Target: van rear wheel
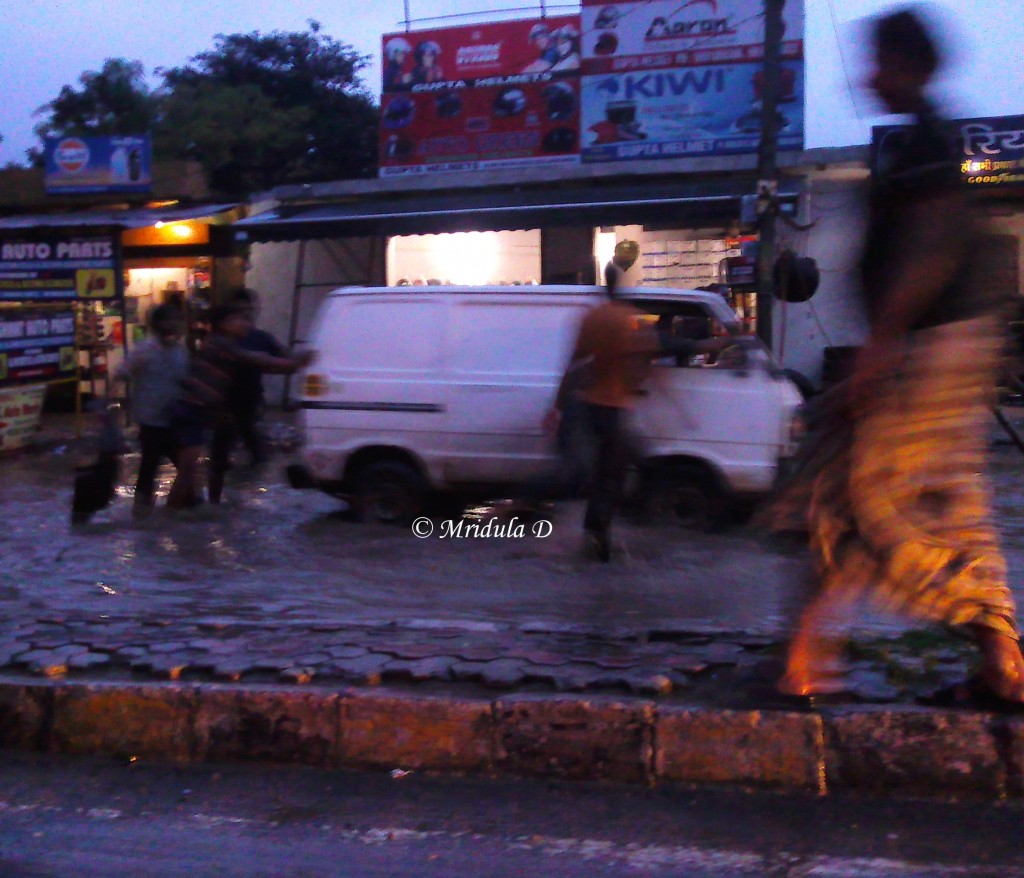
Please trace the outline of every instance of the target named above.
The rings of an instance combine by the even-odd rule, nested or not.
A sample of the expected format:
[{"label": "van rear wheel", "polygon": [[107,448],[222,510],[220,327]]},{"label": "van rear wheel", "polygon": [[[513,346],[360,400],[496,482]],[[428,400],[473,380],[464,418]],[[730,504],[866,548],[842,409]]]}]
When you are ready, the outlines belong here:
[{"label": "van rear wheel", "polygon": [[649,520],[675,524],[692,530],[709,531],[722,524],[727,506],[726,499],[710,474],[699,467],[682,464],[660,467],[651,472],[646,482],[644,509]]},{"label": "van rear wheel", "polygon": [[354,478],[354,490],[351,497],[351,505],[360,521],[402,525],[407,524],[423,512],[427,493],[425,483],[420,473],[411,465],[397,461],[383,461],[365,465]]}]

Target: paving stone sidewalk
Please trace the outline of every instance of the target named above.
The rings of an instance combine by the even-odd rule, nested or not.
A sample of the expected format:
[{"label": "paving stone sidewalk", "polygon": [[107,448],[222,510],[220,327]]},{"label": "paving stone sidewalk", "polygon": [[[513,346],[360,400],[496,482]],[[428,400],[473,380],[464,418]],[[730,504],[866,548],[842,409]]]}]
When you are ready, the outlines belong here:
[{"label": "paving stone sidewalk", "polygon": [[[204,617],[185,622],[110,615],[66,614],[0,622],[0,674],[81,680],[230,682],[407,687],[411,691],[570,693],[658,696],[674,703],[736,707],[757,706],[757,692],[767,689],[779,669],[782,645],[772,637],[733,631],[620,630],[611,632],[549,623],[508,625],[430,620],[352,624],[247,623],[234,618]],[[853,641],[848,657],[847,692],[850,701],[880,704],[912,703],[921,695],[967,675],[971,649],[941,636],[912,632],[895,639]]]}]

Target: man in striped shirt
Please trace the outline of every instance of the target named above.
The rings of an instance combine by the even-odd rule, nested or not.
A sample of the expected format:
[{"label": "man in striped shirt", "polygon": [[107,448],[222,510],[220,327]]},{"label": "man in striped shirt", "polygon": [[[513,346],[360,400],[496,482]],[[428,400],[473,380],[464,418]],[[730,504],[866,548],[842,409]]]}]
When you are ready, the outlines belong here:
[{"label": "man in striped shirt", "polygon": [[182,383],[182,394],[172,418],[172,429],[180,446],[177,476],[168,497],[168,507],[183,508],[192,504],[195,499],[200,464],[208,434],[225,412],[240,376],[248,369],[287,375],[307,366],[313,356],[310,351],[287,357],[276,357],[268,354],[243,349],[238,342],[252,329],[251,316],[247,309],[238,305],[215,306],[210,312],[211,333],[193,359],[187,376]]}]

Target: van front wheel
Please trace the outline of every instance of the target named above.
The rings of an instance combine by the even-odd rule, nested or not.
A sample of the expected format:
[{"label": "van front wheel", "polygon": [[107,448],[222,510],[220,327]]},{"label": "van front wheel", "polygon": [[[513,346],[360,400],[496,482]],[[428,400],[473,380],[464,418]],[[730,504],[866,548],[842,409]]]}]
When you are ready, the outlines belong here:
[{"label": "van front wheel", "polygon": [[666,523],[673,522],[687,529],[702,531],[713,530],[722,524],[728,504],[710,475],[699,467],[684,464],[660,467],[650,474],[646,483],[644,510],[648,519]]},{"label": "van front wheel", "polygon": [[355,477],[351,503],[354,511],[360,521],[402,525],[407,524],[424,511],[426,490],[423,478],[413,466],[397,461],[383,461],[366,465]]}]

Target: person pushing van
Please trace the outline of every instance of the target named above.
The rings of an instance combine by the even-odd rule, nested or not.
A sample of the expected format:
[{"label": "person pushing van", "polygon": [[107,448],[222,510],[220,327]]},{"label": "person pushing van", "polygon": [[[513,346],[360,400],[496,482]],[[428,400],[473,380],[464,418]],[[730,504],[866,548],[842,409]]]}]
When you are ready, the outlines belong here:
[{"label": "person pushing van", "polygon": [[[696,354],[715,354],[735,342],[731,337],[698,340],[674,338],[669,332],[660,336],[644,320],[641,312],[618,297],[625,274],[639,257],[639,247],[635,241],[624,240],[617,243],[613,258],[605,268],[607,300],[584,315],[572,355],[560,383],[553,408],[544,419],[547,431],[565,438],[582,433],[588,441],[575,440],[593,451],[589,496],[584,520],[585,550],[604,563],[611,559],[610,526],[622,487],[631,452],[624,420],[634,405],[654,359],[667,355],[684,360]],[[580,424],[562,424],[565,416],[579,418]],[[580,449],[562,450],[570,458],[581,454]]]},{"label": "person pushing van", "polygon": [[[302,352],[294,356],[283,357],[242,349],[240,342],[253,326],[248,308],[236,304],[212,307],[209,318],[211,333],[193,359],[188,374],[182,383],[183,391],[176,405],[171,424],[180,451],[177,462],[177,476],[168,496],[167,505],[172,508],[183,508],[194,502],[200,463],[207,435],[225,415],[229,401],[236,391],[239,374],[245,370],[261,370],[265,372],[288,374],[303,368],[313,360],[312,352]],[[219,501],[219,496],[211,495],[211,501]]]}]

